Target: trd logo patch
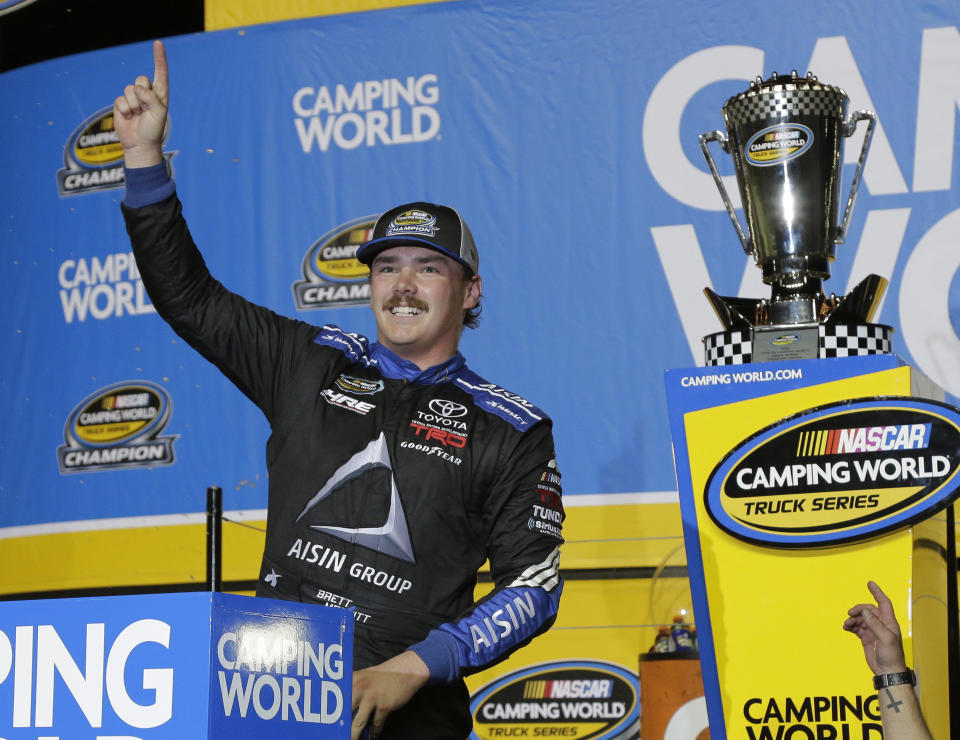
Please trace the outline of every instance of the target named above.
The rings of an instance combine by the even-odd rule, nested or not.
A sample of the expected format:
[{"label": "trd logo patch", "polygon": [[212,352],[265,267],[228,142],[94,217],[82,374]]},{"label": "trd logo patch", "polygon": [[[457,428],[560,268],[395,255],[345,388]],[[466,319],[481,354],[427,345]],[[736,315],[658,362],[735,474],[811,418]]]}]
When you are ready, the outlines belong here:
[{"label": "trd logo patch", "polygon": [[425,441],[435,440],[445,447],[463,448],[467,441],[466,437],[448,430],[433,428],[411,421],[409,426],[415,430],[415,436],[420,437]]}]

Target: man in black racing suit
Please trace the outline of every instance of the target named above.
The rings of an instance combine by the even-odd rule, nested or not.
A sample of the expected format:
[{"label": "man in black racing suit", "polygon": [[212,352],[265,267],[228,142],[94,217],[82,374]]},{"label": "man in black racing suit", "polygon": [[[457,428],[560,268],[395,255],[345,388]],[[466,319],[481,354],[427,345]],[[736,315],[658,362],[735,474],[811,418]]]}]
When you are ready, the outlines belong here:
[{"label": "man in black racing suit", "polygon": [[[457,349],[464,318],[479,302],[478,258],[468,229],[453,209],[426,203],[406,204],[383,214],[357,258],[371,266],[371,306],[377,318],[378,343],[334,326],[319,327],[277,315],[228,291],[210,275],[190,235],[160,153],[168,93],[166,61],[162,43],[154,43],[155,80],[140,76],[115,102],[115,126],[124,148],[127,184],[123,212],[142,279],[158,312],[186,341],[225,373],[263,412],[272,426],[267,448],[269,491],[267,531],[257,595],[353,608],[355,619],[353,738],[367,725],[381,738],[464,738],[470,733],[469,699],[462,677],[498,662],[554,623],[562,587],[558,564],[563,511],[549,418],[531,403],[471,372]],[[495,590],[475,604],[477,571],[488,558]]]}]

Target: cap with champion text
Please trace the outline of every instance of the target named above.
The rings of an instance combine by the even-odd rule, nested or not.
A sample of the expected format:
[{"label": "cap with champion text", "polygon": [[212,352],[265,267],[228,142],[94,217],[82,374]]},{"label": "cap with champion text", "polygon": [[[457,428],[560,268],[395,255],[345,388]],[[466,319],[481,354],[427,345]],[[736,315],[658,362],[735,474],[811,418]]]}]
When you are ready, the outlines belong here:
[{"label": "cap with champion text", "polygon": [[388,248],[400,246],[418,246],[432,249],[448,256],[464,265],[474,274],[478,272],[479,258],[472,235],[467,225],[456,210],[450,207],[424,202],[416,202],[398,206],[382,214],[375,223],[371,239],[356,252],[356,259],[369,267],[377,255]]}]

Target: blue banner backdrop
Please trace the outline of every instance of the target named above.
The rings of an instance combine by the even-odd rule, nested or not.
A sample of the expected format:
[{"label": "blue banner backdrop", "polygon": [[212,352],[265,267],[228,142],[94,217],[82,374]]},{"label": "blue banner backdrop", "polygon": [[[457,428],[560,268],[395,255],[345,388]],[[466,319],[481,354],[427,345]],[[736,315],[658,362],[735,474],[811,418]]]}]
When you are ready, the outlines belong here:
[{"label": "blue banner backdrop", "polygon": [[[214,274],[230,288],[278,312],[374,335],[372,315],[362,304],[364,291],[343,252],[322,253],[320,238],[363,226],[363,219],[401,202],[424,199],[458,206],[477,237],[486,294],[481,328],[466,334],[462,349],[476,372],[546,409],[555,419],[559,463],[568,496],[676,490],[663,388],[663,369],[702,364],[701,336],[721,328],[701,292],[708,285],[723,295],[769,296],[737,239],[698,147],[697,134],[723,127],[720,106],[756,77],[797,68],[848,91],[851,109],[872,108],[880,119],[846,245],[841,246],[826,290],[841,294],[870,271],[892,280],[878,320],[896,327],[895,351],[955,396],[960,395],[960,283],[960,196],[955,188],[957,111],[960,100],[960,37],[955,0],[926,3],[815,0],[786,10],[753,0],[736,7],[685,1],[668,5],[600,0],[541,4],[495,0],[456,2],[291,22],[167,39],[172,89],[171,126],[166,148],[190,226]],[[1,116],[8,135],[2,181],[0,311],[5,349],[0,360],[0,527],[200,511],[206,486],[222,485],[227,509],[261,509],[267,500],[263,446],[269,431],[259,411],[158,319],[141,288],[119,211],[122,189],[108,108],[127,83],[152,70],[150,44],[136,44],[41,63],[0,75]],[[862,129],[845,142],[844,195],[862,139]],[[733,192],[731,158],[714,150]]]}]

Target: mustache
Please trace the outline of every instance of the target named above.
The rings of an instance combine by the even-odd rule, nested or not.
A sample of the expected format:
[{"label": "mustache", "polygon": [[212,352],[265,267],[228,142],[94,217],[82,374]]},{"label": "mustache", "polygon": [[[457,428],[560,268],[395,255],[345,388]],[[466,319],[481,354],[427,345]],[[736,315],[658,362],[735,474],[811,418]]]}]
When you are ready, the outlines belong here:
[{"label": "mustache", "polygon": [[430,310],[428,304],[412,296],[404,298],[394,295],[389,298],[383,303],[382,308],[388,311],[399,306],[407,306],[424,311]]}]

